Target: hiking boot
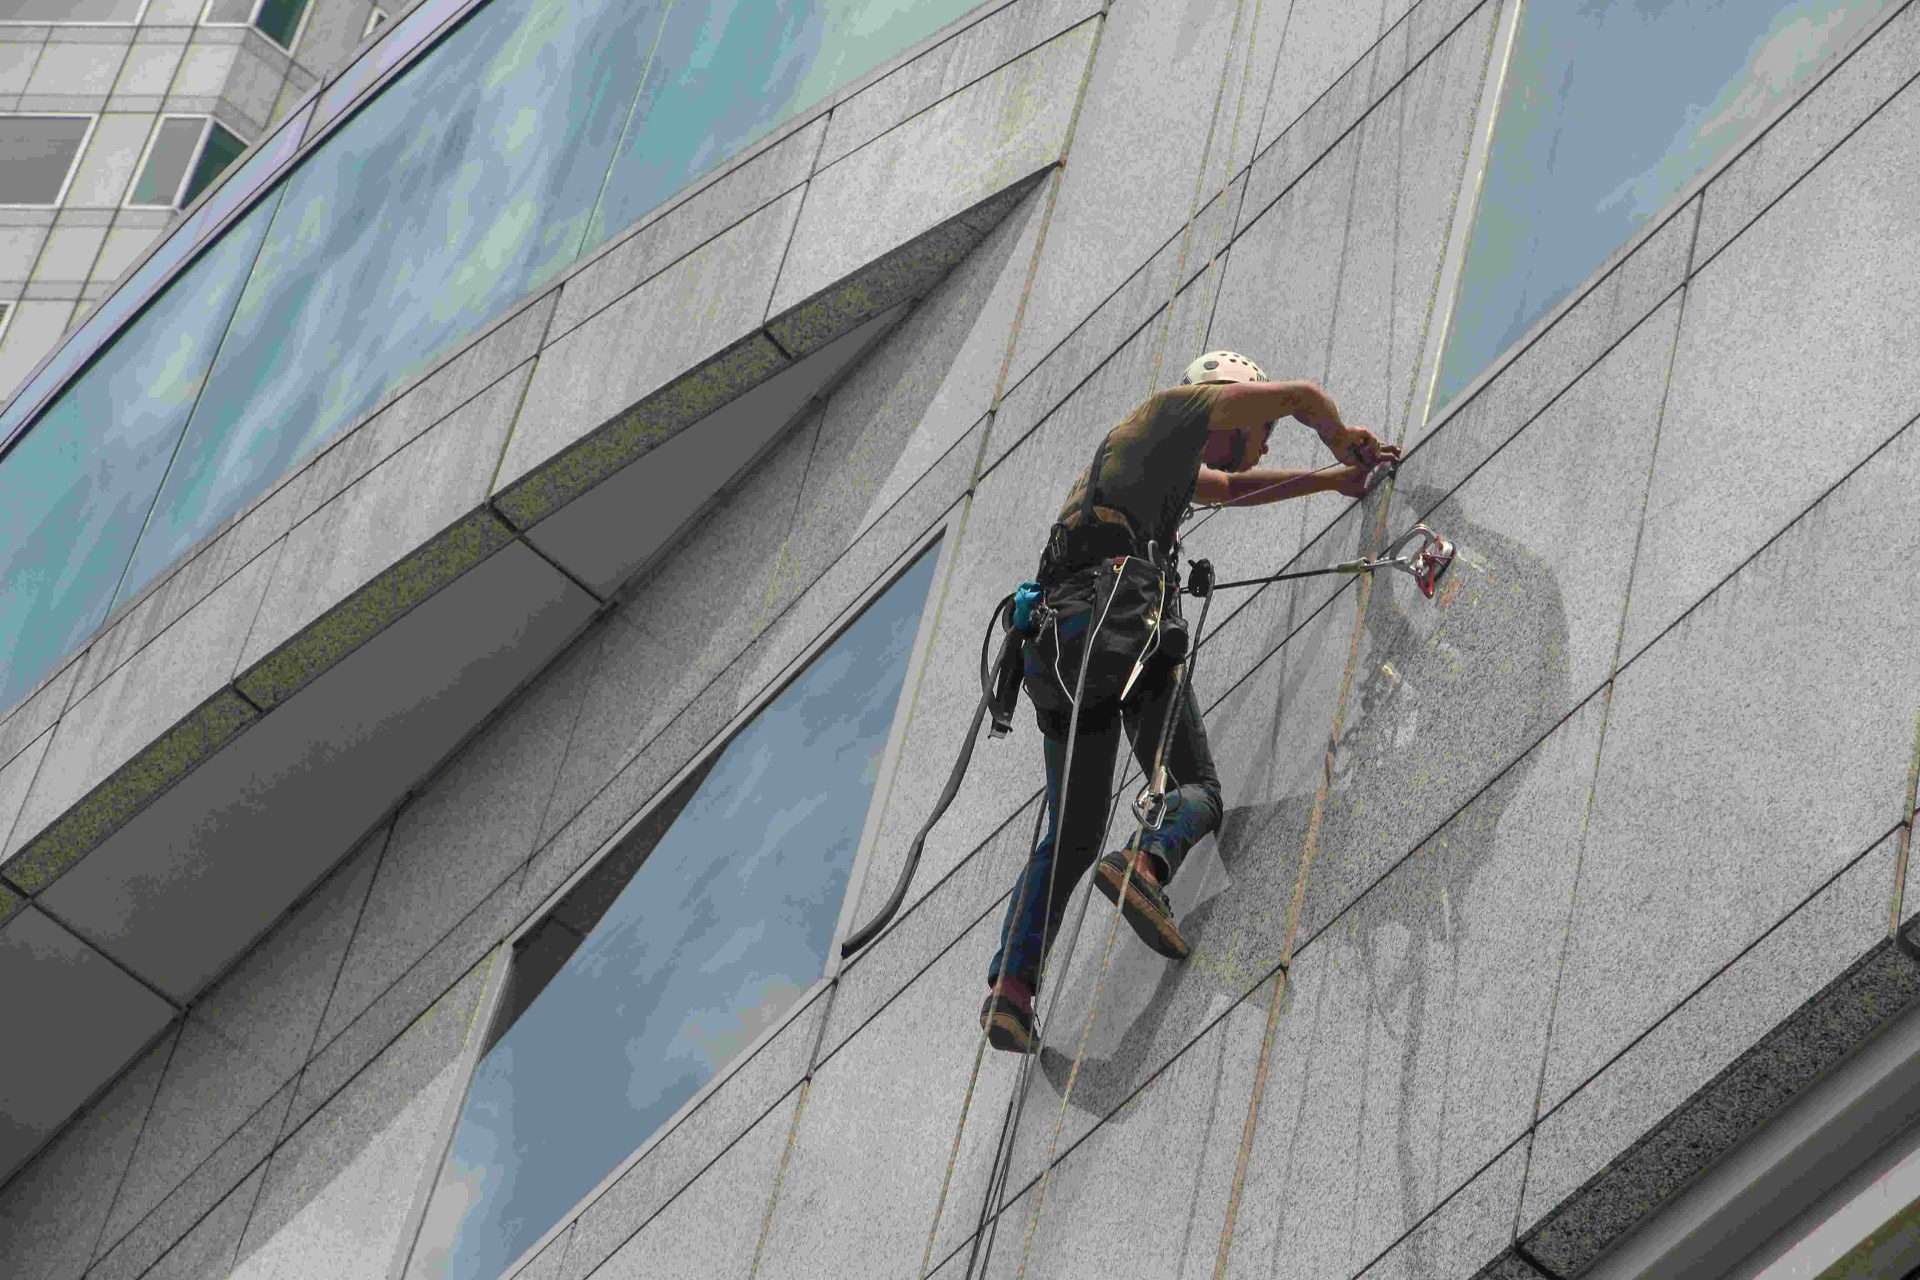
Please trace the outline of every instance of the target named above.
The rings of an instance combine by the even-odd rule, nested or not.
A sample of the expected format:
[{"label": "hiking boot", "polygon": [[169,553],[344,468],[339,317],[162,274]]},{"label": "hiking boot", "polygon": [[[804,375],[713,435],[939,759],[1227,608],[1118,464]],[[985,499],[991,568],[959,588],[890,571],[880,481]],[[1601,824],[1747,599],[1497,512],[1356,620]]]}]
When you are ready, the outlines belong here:
[{"label": "hiking boot", "polygon": [[[1128,879],[1128,855],[1120,850],[1102,856],[1096,867],[1096,884],[1105,896],[1118,904],[1122,915],[1144,943],[1159,954],[1175,959],[1186,959],[1190,948],[1176,927],[1168,901],[1160,886],[1138,872]],[[1123,883],[1127,886],[1124,900],[1120,897]]]},{"label": "hiking boot", "polygon": [[989,994],[983,1006],[981,1016],[989,1044],[996,1049],[1026,1054],[1034,1052],[1035,1046],[1031,1008],[997,991]]}]

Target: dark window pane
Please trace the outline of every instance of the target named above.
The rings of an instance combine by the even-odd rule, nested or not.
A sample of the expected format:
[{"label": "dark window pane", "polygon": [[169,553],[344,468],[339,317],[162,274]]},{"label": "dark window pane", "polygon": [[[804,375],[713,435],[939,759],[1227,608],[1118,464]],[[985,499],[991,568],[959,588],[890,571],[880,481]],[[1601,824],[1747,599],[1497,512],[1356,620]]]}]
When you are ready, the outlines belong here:
[{"label": "dark window pane", "polygon": [[179,201],[181,206],[189,205],[222,172],[245,151],[247,144],[216,122],[213,122],[201,157]]},{"label": "dark window pane", "polygon": [[1809,82],[1836,52],[1850,45],[1888,0],[1528,0],[1512,59],[1435,396],[1436,406],[1452,398],[1693,180]]},{"label": "dark window pane", "polygon": [[59,22],[74,23],[81,22],[132,23],[138,19],[141,0],[0,0],[0,21]]},{"label": "dark window pane", "polygon": [[265,0],[253,22],[255,26],[284,48],[292,47],[307,0]]},{"label": "dark window pane", "polygon": [[199,117],[165,119],[161,124],[130,198],[131,204],[151,206],[173,206],[207,121]]},{"label": "dark window pane", "polygon": [[257,209],[177,280],[160,300],[74,383],[0,464],[0,706],[11,705],[105,619],[125,567],[272,213],[270,202]]},{"label": "dark window pane", "polygon": [[0,204],[25,205],[51,205],[57,203],[90,125],[90,117],[50,116],[0,116]]},{"label": "dark window pane", "polygon": [[980,5],[981,0],[928,0],[915,4],[862,3],[830,4],[817,0],[775,0],[757,5],[677,3],[669,13],[593,227],[590,243],[600,243],[748,145],[894,56]]},{"label": "dark window pane", "polygon": [[931,549],[583,881],[520,946],[503,1016],[520,1015],[495,1036],[476,1072],[409,1274],[416,1276],[495,1276],[789,1008],[822,975],[936,561]]}]

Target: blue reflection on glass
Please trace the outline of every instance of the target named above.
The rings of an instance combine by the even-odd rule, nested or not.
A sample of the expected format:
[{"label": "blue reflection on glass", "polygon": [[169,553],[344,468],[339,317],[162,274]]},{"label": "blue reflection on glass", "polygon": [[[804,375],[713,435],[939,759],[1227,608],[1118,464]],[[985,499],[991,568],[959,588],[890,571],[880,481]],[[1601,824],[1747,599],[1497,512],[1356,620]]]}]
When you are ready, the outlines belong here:
[{"label": "blue reflection on glass", "polygon": [[208,232],[255,193],[298,149],[307,111],[289,118],[185,221],[174,228],[133,276],[110,295],[78,331],[69,337],[37,377],[19,391],[0,418],[0,448],[10,438],[37,403],[113,336],[126,319],[168,273],[180,264]]},{"label": "blue reflection on glass", "polygon": [[174,281],[163,296],[86,371],[8,455],[0,469],[0,706],[11,705],[105,619],[124,570],[272,214],[271,199],[252,211],[212,250]]},{"label": "blue reflection on glass", "polygon": [[1849,46],[1891,0],[1529,0],[1516,43],[1435,397],[1436,408],[1453,397],[1689,183],[1812,79],[1837,52]]},{"label": "blue reflection on glass", "polygon": [[480,1063],[415,1255],[415,1276],[496,1275],[685,1103],[712,1075],[772,1025],[821,976],[936,561],[930,549],[723,748],[610,908]]},{"label": "blue reflection on glass", "polygon": [[651,46],[657,2],[585,6],[571,0],[496,0],[474,14],[328,139],[294,174],[218,361],[129,575],[130,588],[148,580],[268,484],[438,357],[488,317],[499,313],[574,260],[628,108],[632,72]]},{"label": "blue reflection on glass", "polygon": [[982,0],[784,0],[747,6],[732,0],[701,4],[682,1],[669,12],[592,231],[591,243],[600,243],[768,132],[973,9]]},{"label": "blue reflection on glass", "polygon": [[315,127],[320,128],[353,103],[354,98],[400,62],[438,27],[467,4],[469,0],[425,0],[407,16],[387,29],[377,42],[362,52],[322,93],[316,110]]}]

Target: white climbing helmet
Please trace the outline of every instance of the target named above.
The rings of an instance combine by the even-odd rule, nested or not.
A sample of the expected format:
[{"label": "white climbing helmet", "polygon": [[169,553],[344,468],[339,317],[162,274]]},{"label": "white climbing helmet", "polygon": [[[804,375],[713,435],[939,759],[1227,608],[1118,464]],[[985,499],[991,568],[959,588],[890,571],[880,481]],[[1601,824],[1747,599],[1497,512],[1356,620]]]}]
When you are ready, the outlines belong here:
[{"label": "white climbing helmet", "polygon": [[1265,376],[1258,366],[1245,356],[1227,350],[1217,350],[1203,354],[1187,366],[1183,378],[1183,385],[1212,382],[1265,382]]}]

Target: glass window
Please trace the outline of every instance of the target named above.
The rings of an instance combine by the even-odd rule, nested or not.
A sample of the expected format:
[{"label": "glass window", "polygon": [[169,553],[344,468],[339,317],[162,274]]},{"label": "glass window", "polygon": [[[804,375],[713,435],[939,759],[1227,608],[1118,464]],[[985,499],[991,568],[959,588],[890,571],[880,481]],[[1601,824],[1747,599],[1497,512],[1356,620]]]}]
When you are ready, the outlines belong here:
[{"label": "glass window", "polygon": [[140,20],[147,0],[0,0],[0,22],[133,24]]},{"label": "glass window", "polygon": [[587,6],[572,0],[498,0],[480,9],[340,127],[286,181],[286,196],[146,534],[127,588],[133,592],[282,473],[441,355],[485,318],[499,313],[573,261],[630,102],[632,70],[644,61],[663,0]]},{"label": "glass window", "polygon": [[199,160],[195,165],[179,198],[178,204],[181,208],[189,205],[231,164],[246,150],[247,143],[215,121],[210,121],[208,132]]},{"label": "glass window", "polygon": [[591,244],[601,243],[731,156],[892,57],[979,6],[980,0],[926,0],[922,3],[823,3],[819,0],[780,0],[768,5],[676,4],[668,14],[593,225]]},{"label": "glass window", "polygon": [[414,1254],[410,1277],[498,1275],[793,1004],[823,973],[937,558],[930,548],[829,646],[617,845],[516,948],[507,993],[474,1078]]},{"label": "glass window", "polygon": [[1806,86],[1835,54],[1850,46],[1891,0],[1528,0],[1512,57],[1435,395],[1436,406],[1452,398],[1698,175]]},{"label": "glass window", "polygon": [[253,25],[285,49],[291,49],[294,45],[301,21],[307,7],[307,0],[262,0],[253,19]]},{"label": "glass window", "polygon": [[252,212],[222,242],[177,278],[161,298],[74,382],[50,411],[7,454],[0,468],[0,706],[11,705],[105,619],[143,523],[187,422],[187,417],[273,212],[270,200]]},{"label": "glass window", "polygon": [[95,121],[93,116],[30,115],[0,115],[0,205],[53,206],[60,203]]},{"label": "glass window", "polygon": [[180,193],[206,130],[207,118],[199,116],[165,117],[156,131],[145,160],[128,199],[129,205],[173,207],[179,203]]}]

